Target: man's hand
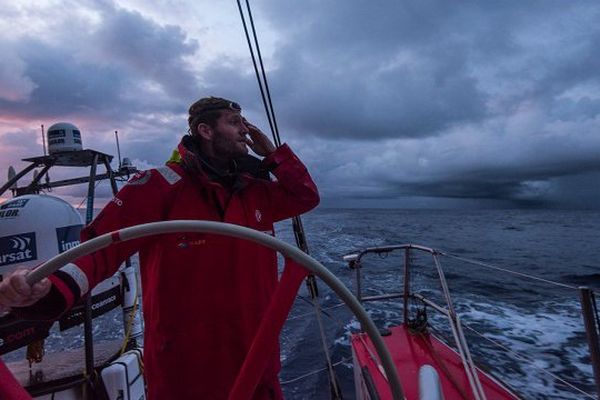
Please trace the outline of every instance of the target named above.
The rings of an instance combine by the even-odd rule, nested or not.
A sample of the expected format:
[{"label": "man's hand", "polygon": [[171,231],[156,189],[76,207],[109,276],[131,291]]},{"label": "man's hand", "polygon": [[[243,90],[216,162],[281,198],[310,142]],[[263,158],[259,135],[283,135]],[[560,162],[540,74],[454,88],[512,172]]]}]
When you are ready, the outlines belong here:
[{"label": "man's hand", "polygon": [[17,269],[12,273],[5,277],[0,283],[0,313],[8,311],[13,307],[23,307],[31,305],[35,303],[49,293],[51,286],[51,282],[45,278],[31,286],[26,282],[25,277],[29,272],[29,270],[21,269]]},{"label": "man's hand", "polygon": [[248,144],[253,151],[258,155],[263,157],[267,156],[276,150],[275,146],[273,144],[265,134],[261,132],[261,130],[243,118],[243,122],[248,128],[249,135],[251,139],[251,144],[248,140]]}]

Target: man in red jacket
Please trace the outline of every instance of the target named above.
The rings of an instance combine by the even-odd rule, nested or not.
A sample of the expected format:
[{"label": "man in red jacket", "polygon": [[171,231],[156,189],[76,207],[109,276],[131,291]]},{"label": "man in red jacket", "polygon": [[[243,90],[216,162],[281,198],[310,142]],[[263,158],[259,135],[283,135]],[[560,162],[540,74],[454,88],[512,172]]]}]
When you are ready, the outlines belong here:
[{"label": "man in red jacket", "polygon": [[[211,234],[182,233],[163,235],[120,243],[64,266],[48,279],[29,288],[24,281],[25,271],[18,271],[0,283],[0,308],[13,308],[17,314],[41,317],[57,317],[98,283],[114,274],[125,259],[139,249],[145,325],[144,358],[150,399],[226,399],[277,284],[277,258],[273,251],[248,241]],[[200,99],[190,107],[188,121],[191,134],[183,138],[175,155],[166,166],[138,173],[82,232],[83,241],[117,229],[148,222],[180,219],[222,221],[248,227],[272,234],[274,222],[301,214],[315,207],[319,201],[318,191],[305,167],[286,144],[276,149],[262,132],[243,118],[239,104],[225,99],[212,97]],[[264,356],[269,358],[266,370],[254,394],[254,399],[281,399],[282,395],[278,379],[279,351]],[[265,157],[262,161],[248,155],[248,145],[257,155]],[[269,179],[269,171],[277,177],[276,182]]]}]

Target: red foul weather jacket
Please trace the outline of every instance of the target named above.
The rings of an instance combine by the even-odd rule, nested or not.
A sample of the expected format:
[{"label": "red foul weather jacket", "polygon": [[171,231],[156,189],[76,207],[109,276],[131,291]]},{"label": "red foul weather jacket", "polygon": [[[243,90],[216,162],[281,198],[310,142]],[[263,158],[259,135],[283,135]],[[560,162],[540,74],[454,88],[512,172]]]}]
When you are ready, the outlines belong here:
[{"label": "red foul weather jacket", "polygon": [[[57,271],[51,278],[54,285],[54,293],[59,292],[66,308],[70,308],[81,295],[115,273],[121,263],[139,249],[145,326],[144,361],[150,399],[226,399],[246,355],[262,316],[277,283],[277,260],[275,252],[248,241],[211,234],[183,233],[163,235],[119,243],[93,255],[81,258]],[[82,233],[83,241],[111,231],[142,223],[179,219],[223,221],[273,234],[273,223],[305,212],[315,207],[319,201],[318,191],[305,167],[286,144],[261,161],[263,165],[277,177],[276,181],[261,179],[245,174],[240,175],[233,189],[228,189],[208,177],[200,168],[192,172],[180,163],[169,163],[163,167],[139,173],[127,184]],[[270,357],[266,371],[254,394],[254,399],[281,399],[282,395],[278,379],[280,364],[278,348]],[[179,150],[184,160],[192,160],[193,154],[180,143]]]}]

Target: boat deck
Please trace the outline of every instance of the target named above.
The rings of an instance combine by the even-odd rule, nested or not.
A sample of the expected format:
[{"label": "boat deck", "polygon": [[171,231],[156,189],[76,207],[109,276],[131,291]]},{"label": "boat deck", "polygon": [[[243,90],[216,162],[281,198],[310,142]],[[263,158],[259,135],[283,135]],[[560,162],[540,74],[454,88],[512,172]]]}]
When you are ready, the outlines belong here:
[{"label": "boat deck", "polygon": [[[470,399],[474,398],[459,355],[452,349],[431,334],[411,334],[403,324],[402,326],[390,328],[391,334],[383,337],[385,343],[392,355],[407,400],[419,399],[419,370],[422,365],[431,365],[439,375],[444,400],[465,399]],[[352,336],[351,342],[353,351],[355,355],[355,374],[360,374],[363,368],[367,367],[373,385],[380,399],[393,399],[385,377],[378,367],[379,362],[374,346],[366,334],[360,333]],[[480,381],[488,400],[519,399],[513,393],[494,379],[478,369]]]},{"label": "boat deck", "polygon": [[[29,362],[25,359],[6,364],[20,384],[31,392],[36,393],[42,388],[50,383],[57,385],[64,385],[69,386],[69,382],[75,381],[82,377],[85,367],[85,358],[83,348],[56,353],[46,354],[41,362],[33,364],[31,370],[29,368]],[[116,355],[122,344],[122,340],[109,341],[99,342],[94,344],[95,363],[96,368],[103,365]]]}]

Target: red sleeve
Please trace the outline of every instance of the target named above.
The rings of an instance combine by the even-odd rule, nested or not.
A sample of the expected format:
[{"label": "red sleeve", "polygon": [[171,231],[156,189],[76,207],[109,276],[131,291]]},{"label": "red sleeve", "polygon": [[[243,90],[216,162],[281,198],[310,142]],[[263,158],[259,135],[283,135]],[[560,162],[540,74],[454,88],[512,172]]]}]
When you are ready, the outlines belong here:
[{"label": "red sleeve", "polygon": [[318,191],[316,186],[303,163],[299,159],[285,143],[263,160],[264,165],[275,175],[277,181],[268,183],[269,193],[274,212],[274,221],[278,221],[299,215],[312,209],[318,205],[320,200]]},{"label": "red sleeve", "polygon": [[[170,187],[179,181],[180,175],[168,167],[139,172],[117,194],[102,210],[92,222],[82,230],[81,235],[82,242],[112,231],[140,224],[162,220],[164,213],[165,197]],[[115,244],[90,255],[82,257],[56,271],[50,278],[54,287],[62,294],[63,304],[68,310],[82,296],[102,281],[112,276],[124,261],[153,239],[149,237]]]}]

